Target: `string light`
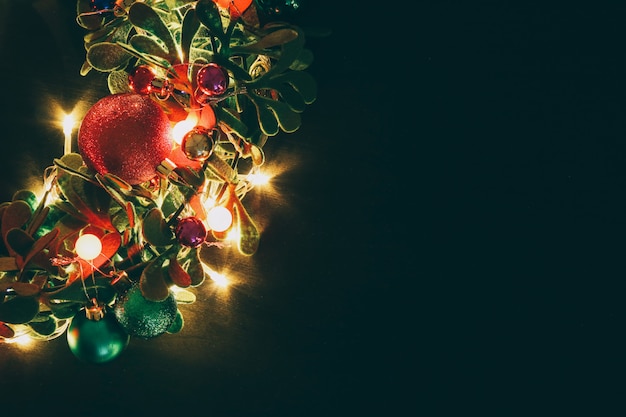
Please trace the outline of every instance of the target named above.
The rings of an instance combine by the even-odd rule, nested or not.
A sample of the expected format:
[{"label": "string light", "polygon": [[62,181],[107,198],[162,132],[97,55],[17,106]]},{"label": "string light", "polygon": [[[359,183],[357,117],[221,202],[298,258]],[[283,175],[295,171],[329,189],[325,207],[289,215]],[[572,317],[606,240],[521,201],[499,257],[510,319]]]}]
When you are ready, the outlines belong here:
[{"label": "string light", "polygon": [[211,230],[218,232],[223,232],[229,229],[233,221],[233,217],[231,212],[226,208],[222,206],[215,206],[208,211],[207,216],[207,224]]},{"label": "string light", "polygon": [[67,114],[63,116],[62,124],[64,136],[64,154],[68,154],[72,152],[71,141],[71,135],[74,127],[76,123],[74,116],[71,114]]},{"label": "string light", "polygon": [[98,257],[102,251],[102,243],[100,239],[96,236],[92,234],[82,234],[77,240],[75,246],[75,250],[78,256],[82,259],[86,261],[91,261]]},{"label": "string light", "polygon": [[[0,274],[5,281],[19,283],[23,287],[2,291],[7,306],[14,299],[40,300],[40,309],[19,323],[9,323],[7,309],[0,311],[0,320],[8,326],[0,340],[21,345],[34,340],[49,340],[65,333],[72,353],[84,359],[81,350],[95,347],[90,360],[99,361],[112,342],[122,351],[129,336],[145,337],[143,331],[150,327],[150,337],[181,331],[183,319],[175,303],[188,304],[197,301],[193,290],[208,278],[214,285],[214,294],[228,298],[230,291],[221,291],[233,284],[227,276],[208,267],[207,251],[232,245],[244,256],[254,255],[259,244],[261,231],[241,199],[256,186],[265,186],[276,171],[267,168],[262,147],[270,136],[293,132],[300,127],[300,103],[311,104],[317,95],[314,79],[305,72],[308,54],[297,53],[303,42],[293,42],[289,55],[268,53],[305,34],[296,26],[280,21],[269,33],[259,26],[256,6],[247,11],[253,0],[214,0],[218,8],[199,2],[172,0],[166,9],[150,5],[156,2],[92,2],[91,9],[78,11],[77,23],[92,34],[107,26],[116,44],[106,45],[108,51],[116,47],[129,51],[147,22],[168,21],[162,41],[174,55],[157,56],[137,50],[137,58],[122,69],[101,48],[103,39],[86,37],[86,65],[82,70],[115,71],[115,82],[109,83],[110,94],[91,107],[80,123],[77,141],[78,152],[72,152],[72,132],[77,127],[76,115],[86,114],[76,106],[68,115],[57,102],[53,123],[60,123],[64,136],[64,152],[45,173],[42,196],[24,192],[7,206],[3,218],[11,228],[17,223],[33,240],[28,266],[38,271],[31,283],[12,253],[22,253],[9,245],[21,239],[6,239],[8,252],[0,254],[11,267]],[[138,27],[127,32],[113,20],[135,16],[127,22]],[[114,327],[92,333],[92,321],[103,321]],[[147,326],[133,324],[134,313],[151,323]],[[217,53],[223,55],[223,63],[210,59]],[[181,33],[196,33],[186,43]],[[225,48],[221,45],[245,45],[243,49]],[[196,12],[205,19],[186,18]],[[230,18],[230,26],[216,27]],[[140,309],[130,314],[126,306]],[[153,310],[152,302],[158,302],[158,311]],[[200,100],[195,91],[204,92]]]}]

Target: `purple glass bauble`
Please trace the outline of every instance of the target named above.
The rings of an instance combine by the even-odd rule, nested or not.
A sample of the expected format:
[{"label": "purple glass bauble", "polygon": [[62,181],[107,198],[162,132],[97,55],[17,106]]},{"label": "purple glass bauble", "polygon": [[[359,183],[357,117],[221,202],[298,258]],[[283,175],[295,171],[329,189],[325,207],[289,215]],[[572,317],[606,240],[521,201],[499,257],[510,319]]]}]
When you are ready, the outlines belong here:
[{"label": "purple glass bauble", "polygon": [[228,85],[228,73],[220,66],[214,63],[209,63],[201,68],[198,72],[196,77],[198,88],[205,94],[212,97],[222,95],[226,92]]},{"label": "purple glass bauble", "polygon": [[175,229],[175,234],[180,244],[190,247],[197,247],[205,241],[207,234],[204,224],[197,217],[188,217],[180,220]]}]

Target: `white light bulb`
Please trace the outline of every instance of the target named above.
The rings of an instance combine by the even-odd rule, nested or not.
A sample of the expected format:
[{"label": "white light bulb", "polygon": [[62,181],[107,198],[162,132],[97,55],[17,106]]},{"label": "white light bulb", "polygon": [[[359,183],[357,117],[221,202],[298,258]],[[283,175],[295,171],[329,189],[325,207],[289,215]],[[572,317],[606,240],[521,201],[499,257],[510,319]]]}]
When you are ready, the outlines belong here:
[{"label": "white light bulb", "polygon": [[232,214],[229,210],[222,206],[216,206],[211,209],[207,214],[207,223],[209,228],[217,232],[222,232],[228,229],[232,224],[233,218]]},{"label": "white light bulb", "polygon": [[99,256],[102,250],[102,244],[99,238],[92,234],[84,234],[77,239],[75,246],[75,250],[78,256],[82,259],[86,261],[90,261],[94,259]]}]

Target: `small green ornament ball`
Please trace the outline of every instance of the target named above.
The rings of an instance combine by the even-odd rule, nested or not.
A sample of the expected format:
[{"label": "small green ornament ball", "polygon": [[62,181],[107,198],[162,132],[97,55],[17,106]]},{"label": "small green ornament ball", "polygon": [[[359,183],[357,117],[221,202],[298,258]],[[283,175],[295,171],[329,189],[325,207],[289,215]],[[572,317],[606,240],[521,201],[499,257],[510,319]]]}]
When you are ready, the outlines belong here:
[{"label": "small green ornament ball", "polygon": [[72,353],[81,360],[91,363],[103,363],[111,361],[120,355],[128,345],[130,337],[119,324],[113,314],[106,314],[99,320],[92,320],[87,318],[84,312],[79,312],[72,320],[67,331],[67,342]]},{"label": "small green ornament ball", "polygon": [[172,292],[164,301],[152,301],[147,299],[143,296],[139,285],[135,285],[117,301],[114,308],[114,312],[117,319],[126,332],[133,336],[148,339],[158,336],[166,332],[173,323],[176,318],[178,310],[176,301]]}]

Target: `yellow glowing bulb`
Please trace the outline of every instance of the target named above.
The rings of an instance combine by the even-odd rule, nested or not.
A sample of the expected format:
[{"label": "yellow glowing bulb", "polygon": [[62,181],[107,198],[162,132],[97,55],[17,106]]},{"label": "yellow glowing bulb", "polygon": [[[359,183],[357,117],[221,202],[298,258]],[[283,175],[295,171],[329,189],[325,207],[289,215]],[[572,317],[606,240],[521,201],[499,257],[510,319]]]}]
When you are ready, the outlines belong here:
[{"label": "yellow glowing bulb", "polygon": [[66,114],[63,119],[62,124],[64,135],[64,154],[71,153],[71,134],[75,124],[75,120],[73,114]]},{"label": "yellow glowing bulb", "polygon": [[72,131],[75,124],[75,120],[73,115],[72,114],[69,114],[65,115],[62,123],[63,127],[63,131],[65,135],[70,135]]},{"label": "yellow glowing bulb", "polygon": [[102,244],[99,238],[92,234],[84,234],[78,238],[75,245],[75,249],[78,256],[83,260],[90,261],[94,259],[99,256],[102,250]]},{"label": "yellow glowing bulb", "polygon": [[211,209],[207,214],[207,223],[209,228],[217,232],[222,232],[228,229],[232,225],[233,219],[232,213],[229,210],[222,206],[216,206]]},{"label": "yellow glowing bulb", "polygon": [[225,276],[214,271],[212,271],[210,275],[211,280],[219,287],[224,288],[228,287],[229,283],[228,279]]},{"label": "yellow glowing bulb", "polygon": [[195,116],[191,115],[186,119],[181,121],[175,124],[172,130],[172,135],[176,143],[180,145],[182,141],[186,134],[192,130],[196,125],[197,121]]},{"label": "yellow glowing bulb", "polygon": [[262,173],[256,173],[252,174],[248,174],[247,178],[253,185],[258,186],[264,185],[268,184],[271,177],[269,175]]}]

